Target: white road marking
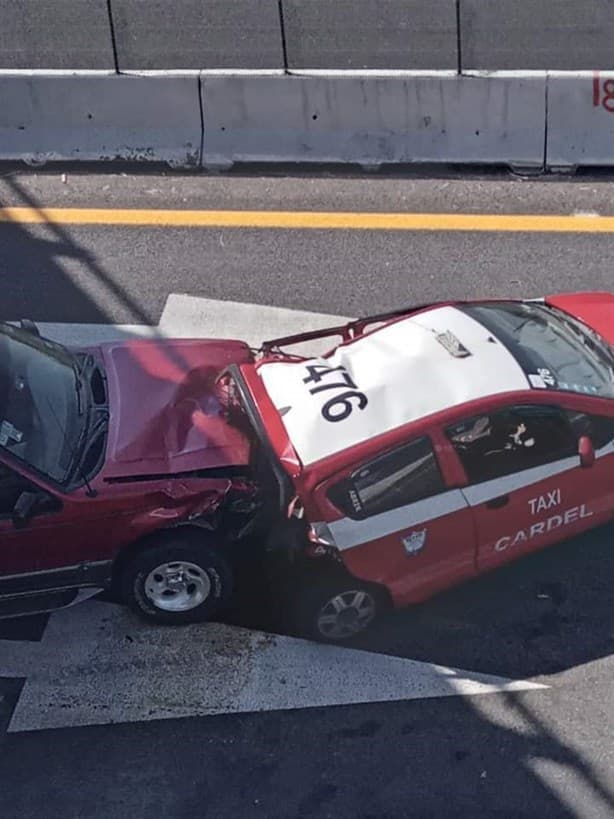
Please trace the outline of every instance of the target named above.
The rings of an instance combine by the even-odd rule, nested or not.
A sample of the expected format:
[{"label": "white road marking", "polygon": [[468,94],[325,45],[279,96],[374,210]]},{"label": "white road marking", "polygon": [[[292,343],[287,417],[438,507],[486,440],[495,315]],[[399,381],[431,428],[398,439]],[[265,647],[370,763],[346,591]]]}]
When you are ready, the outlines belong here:
[{"label": "white road marking", "polygon": [[133,337],[184,337],[240,338],[255,346],[268,339],[297,333],[306,330],[317,329],[344,323],[351,320],[347,317],[261,305],[209,299],[180,294],[169,294],[167,301],[158,325],[154,327],[135,324],[114,325],[108,324],[69,324],[37,322],[42,334],[60,342],[70,344],[93,344]]},{"label": "white road marking", "polygon": [[390,656],[326,645],[213,623],[176,629],[158,628],[147,624],[122,607],[96,601],[52,615],[40,644],[0,641],[0,677],[28,677],[9,726],[11,732],[246,712],[255,712],[542,689],[548,687],[529,681],[518,681]]}]

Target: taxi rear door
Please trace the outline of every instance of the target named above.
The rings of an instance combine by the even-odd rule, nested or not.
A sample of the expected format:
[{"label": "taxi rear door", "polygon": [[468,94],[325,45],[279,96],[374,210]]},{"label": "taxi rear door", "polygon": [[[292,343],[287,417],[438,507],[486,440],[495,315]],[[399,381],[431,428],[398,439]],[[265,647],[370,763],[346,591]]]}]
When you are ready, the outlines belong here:
[{"label": "taxi rear door", "polygon": [[523,404],[503,406],[489,412],[462,419],[447,427],[446,433],[466,473],[467,484],[461,491],[473,511],[478,541],[478,569],[485,570],[603,523],[612,516],[614,493],[611,478],[611,443],[603,445],[603,429],[596,451],[597,456],[592,466],[583,469],[578,451],[584,413],[573,413],[560,406]]}]

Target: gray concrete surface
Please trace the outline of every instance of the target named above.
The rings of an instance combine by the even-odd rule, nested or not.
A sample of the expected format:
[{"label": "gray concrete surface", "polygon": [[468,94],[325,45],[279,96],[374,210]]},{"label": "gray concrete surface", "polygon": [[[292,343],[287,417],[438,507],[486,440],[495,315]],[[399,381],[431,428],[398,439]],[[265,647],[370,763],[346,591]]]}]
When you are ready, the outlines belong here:
[{"label": "gray concrete surface", "polygon": [[390,78],[298,76],[252,77],[202,77],[201,90],[204,123],[203,160],[204,167],[231,166],[233,162],[357,163],[368,166],[390,163],[495,163],[541,169],[544,165],[545,77],[517,78],[451,76]]},{"label": "gray concrete surface", "polygon": [[[460,0],[460,32],[457,28],[456,0],[282,0],[283,37],[278,0],[178,0],[171,4],[161,0],[109,0],[119,70],[204,69],[227,68],[257,69],[284,68],[284,45],[287,52],[287,66],[294,69],[363,69],[456,70],[460,62],[464,70],[585,70],[614,68],[614,24],[609,0],[537,0],[533,2]],[[114,49],[107,0],[0,0],[0,69],[115,69]]]},{"label": "gray concrete surface", "polygon": [[167,0],[113,0],[111,5],[116,38],[119,70],[243,68],[256,69],[284,68],[278,0],[189,0],[169,4]]},{"label": "gray concrete surface", "polygon": [[177,167],[194,167],[200,164],[202,137],[201,119],[198,101],[199,86],[197,77],[168,75],[160,78],[111,74],[107,76],[58,76],[16,75],[0,79],[4,104],[0,111],[0,155],[3,159],[22,160],[26,162],[57,161],[166,161]]},{"label": "gray concrete surface", "polygon": [[[446,817],[608,817],[614,815],[612,684],[614,646],[611,605],[614,564],[611,527],[538,555],[385,621],[354,648],[519,679],[535,676],[552,687],[546,691],[217,716],[0,735],[0,815],[5,819],[86,817],[117,819],[148,816],[291,819],[333,816],[338,819],[404,819],[408,815]],[[614,235],[212,229],[34,226],[0,223],[0,274],[3,284],[2,316],[29,315],[54,321],[157,321],[170,291],[353,315],[448,295],[538,294],[546,290],[612,288],[611,260]],[[226,208],[511,213],[612,213],[613,182],[602,177],[530,182],[492,177],[476,179],[329,179],[321,178],[137,176],[13,175],[4,170],[0,180],[0,204],[43,206]],[[273,629],[258,586],[250,578],[251,597],[246,610],[229,614],[228,622]],[[0,682],[0,729],[6,727],[19,693],[20,680],[3,678]],[[2,639],[40,639],[39,620],[30,628],[22,622],[1,624]],[[129,652],[131,632],[119,630],[119,641]]]},{"label": "gray concrete surface", "polygon": [[106,0],[4,0],[0,0],[0,69],[115,69],[111,32]]},{"label": "gray concrete surface", "polygon": [[292,69],[326,68],[337,69],[448,69],[457,70],[456,0],[325,0],[283,0],[283,9],[288,65]]},{"label": "gray concrete surface", "polygon": [[610,166],[614,164],[614,155],[612,148],[614,141],[614,98],[610,93],[614,84],[608,74],[596,78],[591,72],[574,75],[562,74],[550,76],[548,80],[548,121],[546,150],[550,167],[573,168],[579,166]]},{"label": "gray concrete surface", "polygon": [[514,0],[460,0],[460,22],[461,64],[463,70],[586,70],[614,68],[614,17],[610,0],[525,0],[521,2]]}]

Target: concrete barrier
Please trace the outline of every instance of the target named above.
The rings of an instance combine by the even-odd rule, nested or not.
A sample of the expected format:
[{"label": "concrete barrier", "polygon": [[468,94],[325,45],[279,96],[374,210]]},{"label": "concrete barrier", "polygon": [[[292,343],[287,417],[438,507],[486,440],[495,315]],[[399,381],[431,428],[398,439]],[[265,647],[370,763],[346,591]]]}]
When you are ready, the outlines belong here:
[{"label": "concrete barrier", "polygon": [[0,160],[22,160],[34,164],[50,161],[96,161],[107,160],[158,161],[181,167],[196,167],[200,163],[202,130],[198,93],[198,76],[150,76],[118,75],[100,72],[49,75],[0,73]]},{"label": "concrete barrier", "polygon": [[550,72],[548,76],[547,141],[546,152],[548,168],[552,170],[571,171],[580,166],[614,166],[614,72],[590,72],[566,73]]},{"label": "concrete barrier", "polygon": [[0,0],[0,69],[83,70],[115,70],[115,64],[107,0],[17,0]]},{"label": "concrete barrier", "polygon": [[503,0],[460,0],[460,28],[461,70],[579,70],[596,68],[614,69],[614,17],[612,0]]},{"label": "concrete barrier", "polygon": [[349,76],[331,73],[315,74],[288,76],[200,76],[204,122],[203,165],[209,168],[225,168],[236,162],[306,162],[355,163],[370,167],[388,163],[432,162],[449,163],[502,163],[516,168],[541,170],[544,162],[546,74],[528,77],[508,76],[458,76],[394,74]]},{"label": "concrete barrier", "polygon": [[458,69],[456,0],[352,0],[282,0],[288,69],[341,69],[454,70]]},{"label": "concrete barrier", "polygon": [[117,52],[117,62],[119,71],[207,69],[216,68],[257,69],[284,68],[284,61],[278,0],[176,0],[171,3],[167,0],[112,0],[111,5]]},{"label": "concrete barrier", "polygon": [[614,18],[612,0],[379,0],[167,0],[0,0],[0,69],[81,70],[115,69],[120,71],[241,69],[260,70],[279,68],[299,69],[470,70],[614,70]]}]

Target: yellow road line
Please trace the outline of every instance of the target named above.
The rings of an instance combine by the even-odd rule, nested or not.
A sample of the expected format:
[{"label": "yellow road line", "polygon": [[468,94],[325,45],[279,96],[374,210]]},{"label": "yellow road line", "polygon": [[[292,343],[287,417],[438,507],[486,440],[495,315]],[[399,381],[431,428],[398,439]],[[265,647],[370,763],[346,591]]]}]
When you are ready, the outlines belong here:
[{"label": "yellow road line", "polygon": [[614,216],[501,214],[346,212],[290,211],[190,210],[47,208],[6,207],[0,209],[0,222],[26,224],[148,226],[198,228],[217,227],[288,229],[430,231],[540,232],[587,233],[614,233]]}]

